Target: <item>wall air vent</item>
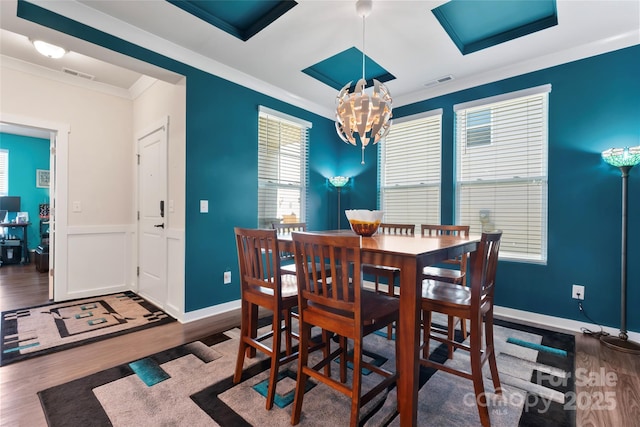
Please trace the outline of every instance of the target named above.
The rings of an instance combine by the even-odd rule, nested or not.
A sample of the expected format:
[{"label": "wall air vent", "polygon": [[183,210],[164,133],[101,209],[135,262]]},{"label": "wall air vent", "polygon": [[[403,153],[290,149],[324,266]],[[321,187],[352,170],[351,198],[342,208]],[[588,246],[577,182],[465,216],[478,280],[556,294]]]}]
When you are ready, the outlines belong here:
[{"label": "wall air vent", "polygon": [[67,74],[85,79],[90,80],[95,80],[95,76],[85,73],[67,68],[63,68],[62,71]]},{"label": "wall air vent", "polygon": [[447,75],[430,81],[424,84],[425,87],[429,87],[433,86],[453,80],[455,78],[451,75]]}]

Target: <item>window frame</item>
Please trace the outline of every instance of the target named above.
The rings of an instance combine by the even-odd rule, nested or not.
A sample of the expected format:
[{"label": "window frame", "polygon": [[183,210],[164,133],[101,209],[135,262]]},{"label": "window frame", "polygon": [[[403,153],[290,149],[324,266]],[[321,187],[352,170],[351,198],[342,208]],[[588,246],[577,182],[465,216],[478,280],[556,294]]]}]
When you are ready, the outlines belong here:
[{"label": "window frame", "polygon": [[0,149],[0,196],[8,196],[9,192],[9,149]]},{"label": "window frame", "polygon": [[[380,147],[378,151],[378,208],[384,211],[384,221],[398,223],[413,223],[418,226],[423,223],[433,222],[440,223],[441,219],[442,189],[442,137],[443,109],[440,108],[417,114],[395,119],[388,135],[379,143]],[[429,172],[422,177],[423,181],[415,181],[408,184],[389,184],[388,178],[389,174],[387,157],[389,143],[394,143],[394,130],[397,132],[405,126],[410,126],[413,124],[420,127],[415,131],[427,133],[416,137],[424,139],[432,148],[437,146],[436,152],[430,151],[429,145],[425,149],[425,153],[420,154],[429,159],[435,158],[437,163],[437,172]],[[428,208],[422,210],[414,206],[413,208],[407,204],[402,209],[408,215],[388,214],[400,208],[390,209],[386,203],[385,198],[391,197],[391,192],[399,190],[400,196],[409,201],[412,190],[420,193],[425,189],[433,189],[436,193],[433,211]],[[403,173],[398,173],[397,177],[391,181],[404,181]],[[427,206],[430,201],[428,193],[424,200],[419,201]],[[432,133],[434,124],[437,124],[437,136]],[[400,135],[406,138],[411,136],[405,135]],[[407,140],[399,140],[400,144]],[[401,158],[397,154],[395,158]]]},{"label": "window frame", "polygon": [[[257,172],[258,196],[258,208],[257,217],[258,227],[271,228],[271,222],[278,220],[283,222],[287,220],[284,214],[279,215],[278,195],[275,196],[275,207],[267,207],[271,202],[268,197],[264,201],[265,190],[275,190],[276,194],[281,191],[287,192],[294,190],[298,192],[299,198],[295,221],[296,222],[306,222],[308,216],[307,212],[309,184],[309,171],[308,162],[309,156],[310,134],[312,123],[263,106],[259,106],[258,113],[258,134],[257,138],[258,166]],[[269,126],[285,126],[290,130],[294,127],[300,129],[300,149],[299,156],[293,155],[294,151],[282,150],[282,137],[278,136],[275,168],[270,170],[276,175],[268,176],[260,176],[270,168],[262,163],[265,159],[261,154],[269,150],[267,142],[263,139],[263,135],[268,135],[268,129],[263,128],[263,119],[266,119]],[[299,163],[299,171],[292,176],[290,165]],[[276,213],[271,217],[266,215],[266,211],[270,209]],[[292,140],[288,133],[287,142]],[[288,167],[282,164],[283,159]]]},{"label": "window frame", "polygon": [[[548,257],[548,207],[549,95],[552,86],[548,84],[523,90],[455,105],[455,215],[456,223],[468,222],[472,226],[471,233],[479,234],[482,230],[482,219],[491,225],[491,219],[480,207],[477,221],[470,216],[468,205],[462,198],[471,199],[470,193],[475,191],[475,203],[490,203],[482,189],[493,189],[493,212],[489,209],[489,215],[500,218],[501,223],[495,224],[495,228],[504,230],[500,256],[502,260],[530,263],[546,264]],[[466,145],[467,126],[463,130],[464,120],[461,115],[468,112],[480,111],[484,108],[491,110],[491,144]],[[503,158],[505,168],[494,168],[483,177],[480,172],[480,157],[476,160],[463,160],[462,156],[480,156],[479,150],[496,150],[503,146],[504,157],[493,156],[492,160]],[[517,138],[525,139],[527,145],[526,158],[527,170],[517,175],[503,176],[513,172],[510,161],[515,157],[507,151],[514,148]],[[518,119],[517,132],[500,130],[512,123],[513,116],[505,116],[505,110],[512,113],[517,111],[526,112],[526,119]],[[509,195],[509,191],[524,200],[521,206]],[[526,212],[526,220],[522,221],[517,209]],[[469,172],[472,164],[478,166],[478,172]],[[502,197],[496,197],[498,190],[504,192]],[[523,106],[512,107],[521,101]],[[539,119],[538,123],[531,118]]]}]

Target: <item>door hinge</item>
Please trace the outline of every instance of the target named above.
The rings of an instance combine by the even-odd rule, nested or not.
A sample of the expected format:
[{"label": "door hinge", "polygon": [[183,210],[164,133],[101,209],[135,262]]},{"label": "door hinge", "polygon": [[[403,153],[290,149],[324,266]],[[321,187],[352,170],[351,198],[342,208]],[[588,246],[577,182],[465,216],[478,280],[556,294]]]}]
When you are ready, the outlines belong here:
[{"label": "door hinge", "polygon": [[137,165],[140,165],[140,154],[135,155],[137,156]]},{"label": "door hinge", "polygon": [[138,266],[137,268],[136,275],[139,276],[140,274],[140,267]]},{"label": "door hinge", "polygon": [[137,211],[137,219],[139,222],[140,218],[140,211]]}]

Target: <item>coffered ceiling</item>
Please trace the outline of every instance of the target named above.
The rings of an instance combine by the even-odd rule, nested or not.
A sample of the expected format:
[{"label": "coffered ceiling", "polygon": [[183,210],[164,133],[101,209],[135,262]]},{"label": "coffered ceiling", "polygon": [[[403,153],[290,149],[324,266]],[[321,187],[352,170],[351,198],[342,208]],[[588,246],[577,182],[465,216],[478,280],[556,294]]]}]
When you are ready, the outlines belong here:
[{"label": "coffered ceiling", "polygon": [[[368,69],[384,75],[396,107],[432,97],[640,43],[640,2],[631,0],[483,1],[430,1],[374,0],[363,31],[363,20],[356,12],[355,1],[308,0],[286,1],[194,1],[136,0],[118,1],[96,0],[33,1],[28,2],[180,61],[330,118],[334,115],[336,88],[362,76],[361,53],[366,52]],[[92,81],[129,91],[142,74],[169,81],[178,81],[175,74],[46,28],[18,17],[16,0],[1,0],[1,52],[3,61],[20,61],[62,73],[64,67],[93,77]],[[28,39],[40,38],[64,47],[70,52],[62,61],[36,56]],[[481,39],[481,44],[466,50],[462,38]],[[475,10],[467,17],[450,14],[453,7],[467,12],[472,6]],[[503,24],[512,17],[515,27],[491,29],[493,24]],[[544,4],[545,10],[529,10],[537,4]],[[379,77],[368,72],[366,78]]]}]

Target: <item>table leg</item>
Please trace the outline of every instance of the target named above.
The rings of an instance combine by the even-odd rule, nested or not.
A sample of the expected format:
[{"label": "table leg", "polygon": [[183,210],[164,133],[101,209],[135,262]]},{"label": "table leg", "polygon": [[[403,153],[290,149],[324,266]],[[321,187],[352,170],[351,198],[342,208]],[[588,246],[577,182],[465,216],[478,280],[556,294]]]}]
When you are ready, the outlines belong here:
[{"label": "table leg", "polygon": [[417,426],[417,401],[419,378],[420,317],[420,294],[417,279],[417,263],[415,258],[404,260],[400,275],[400,316],[398,334],[400,353],[397,357],[399,374],[398,385],[398,408],[401,426]]}]

